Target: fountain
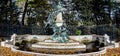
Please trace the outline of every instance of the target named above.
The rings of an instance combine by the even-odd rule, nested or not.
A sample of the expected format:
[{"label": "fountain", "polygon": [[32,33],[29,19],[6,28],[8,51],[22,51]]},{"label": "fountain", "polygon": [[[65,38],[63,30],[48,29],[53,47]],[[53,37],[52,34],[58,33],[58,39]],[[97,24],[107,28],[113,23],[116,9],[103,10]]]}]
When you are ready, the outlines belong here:
[{"label": "fountain", "polygon": [[[90,53],[84,54],[84,53],[88,47],[87,46],[88,43],[87,42],[93,41],[97,38],[99,37],[100,40],[98,41],[103,44],[104,42],[105,46],[110,43],[109,38],[109,36],[105,35],[104,36],[98,35],[84,35],[72,36],[68,36],[67,32],[68,32],[66,24],[63,19],[62,16],[63,12],[66,10],[63,6],[61,1],[59,1],[57,6],[55,7],[54,8],[53,12],[50,13],[47,20],[48,21],[44,21],[45,25],[46,28],[49,24],[50,29],[51,27],[54,33],[52,34],[54,35],[19,35],[13,34],[11,37],[10,43],[12,43],[12,46],[11,47],[13,51],[18,52],[28,53],[32,54],[36,54],[37,56],[41,55],[39,56],[58,56],[56,55],[61,56],[82,56],[80,55],[84,56],[88,56],[92,54],[96,54],[94,55],[101,53],[99,54],[104,54],[106,51],[106,49],[102,50],[98,51],[100,52]],[[19,50],[19,46],[17,46],[16,46],[17,44],[22,42],[22,40],[27,40],[25,41],[29,42],[30,45],[27,44],[32,52],[28,51]],[[25,47],[27,46],[25,45],[26,46],[21,45],[20,46]],[[7,42],[2,42],[3,44]],[[83,43],[86,43],[86,44],[85,44]],[[5,44],[4,46],[6,46]],[[34,41],[36,42],[33,42]]]},{"label": "fountain", "polygon": [[[56,8],[53,10],[56,10],[52,12],[49,16],[47,20],[48,21],[44,21],[45,25],[45,26],[50,25],[50,26],[53,30],[54,34],[48,39],[44,40],[44,41],[33,44],[32,45],[33,48],[39,48],[40,50],[48,50],[46,49],[50,50],[48,49],[52,50],[47,53],[55,53],[55,54],[59,53],[63,54],[61,53],[68,54],[72,52],[74,53],[79,51],[82,50],[80,51],[85,51],[85,47],[87,47],[83,44],[80,44],[80,43],[76,41],[75,43],[75,41],[70,39],[67,33],[68,29],[67,31],[67,27],[62,17],[62,14],[65,9],[65,7],[64,9],[61,2],[58,2],[58,4]],[[41,51],[43,52],[45,51]]]}]

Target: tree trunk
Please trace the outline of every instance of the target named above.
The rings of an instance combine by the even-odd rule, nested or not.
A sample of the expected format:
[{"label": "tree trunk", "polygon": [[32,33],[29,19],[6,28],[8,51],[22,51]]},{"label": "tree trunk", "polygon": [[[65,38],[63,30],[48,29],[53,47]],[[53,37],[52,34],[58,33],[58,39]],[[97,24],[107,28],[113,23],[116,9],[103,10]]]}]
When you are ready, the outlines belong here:
[{"label": "tree trunk", "polygon": [[22,25],[24,25],[25,14],[26,14],[28,4],[28,0],[26,0],[24,8],[24,10],[22,18]]},{"label": "tree trunk", "polygon": [[10,22],[12,22],[13,16],[13,10],[14,12],[12,5],[12,0],[10,0],[10,20],[9,23],[12,24]]}]

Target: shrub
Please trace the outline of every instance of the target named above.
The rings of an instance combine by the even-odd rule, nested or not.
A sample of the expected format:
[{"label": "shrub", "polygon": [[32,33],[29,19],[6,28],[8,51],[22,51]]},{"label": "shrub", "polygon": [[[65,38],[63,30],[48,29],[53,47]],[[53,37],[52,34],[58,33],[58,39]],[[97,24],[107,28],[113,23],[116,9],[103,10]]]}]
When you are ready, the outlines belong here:
[{"label": "shrub", "polygon": [[77,30],[76,33],[77,35],[81,35],[82,31],[81,30]]}]

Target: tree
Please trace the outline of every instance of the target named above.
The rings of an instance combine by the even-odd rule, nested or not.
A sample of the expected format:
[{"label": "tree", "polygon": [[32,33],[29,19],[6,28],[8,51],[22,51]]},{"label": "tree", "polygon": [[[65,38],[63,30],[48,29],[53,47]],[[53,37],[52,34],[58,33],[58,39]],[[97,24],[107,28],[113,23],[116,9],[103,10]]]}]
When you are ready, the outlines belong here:
[{"label": "tree", "polygon": [[24,25],[24,21],[25,15],[27,11],[28,4],[28,0],[26,0],[25,3],[24,9],[22,17],[22,25]]},{"label": "tree", "polygon": [[1,0],[0,3],[0,20],[1,18],[0,22],[1,20],[0,24],[1,22],[2,24],[6,22],[8,23],[7,16],[8,18],[8,12],[11,12],[9,11],[10,7],[8,3],[10,1],[6,0]]},{"label": "tree", "polygon": [[2,24],[9,24],[14,25],[18,24],[17,18],[18,14],[17,7],[15,5],[15,1],[9,0],[1,0],[0,3],[0,15],[1,13],[0,18],[1,19],[0,22]]},{"label": "tree", "polygon": [[[94,14],[92,10],[93,5],[92,4],[92,0],[73,0],[73,2],[76,6],[74,7],[77,9],[74,9],[81,12],[78,14],[81,14],[81,17],[83,21],[84,26],[85,25],[89,25],[93,24],[92,20],[93,22],[93,16]],[[88,22],[90,23],[87,23]]]},{"label": "tree", "polygon": [[94,19],[92,20],[96,23],[95,24],[99,25],[97,24],[101,23],[102,17],[102,12],[104,11],[102,11],[104,3],[102,0],[93,0],[92,4],[94,5],[92,9],[94,14]]},{"label": "tree", "polygon": [[[35,25],[37,24],[40,25],[38,24],[43,25],[43,20],[47,19],[46,18],[47,13],[48,15],[48,11],[50,7],[48,4],[48,1],[50,0],[30,0],[32,1],[26,0],[17,0],[17,3],[23,3],[24,5],[23,14],[22,19],[22,23],[24,26],[26,22],[27,23],[26,25],[36,24]],[[28,18],[25,18],[26,14]],[[18,7],[21,7],[19,4]],[[28,21],[25,22],[26,19]],[[33,19],[35,20],[32,20]]]},{"label": "tree", "polygon": [[114,20],[113,21],[114,17],[114,14],[116,9],[115,8],[116,5],[115,4],[114,0],[93,0],[93,6],[94,4],[93,8],[95,15],[94,13],[95,19],[96,20],[94,20],[97,25],[102,24],[112,24]]},{"label": "tree", "polygon": [[80,11],[79,15],[80,13],[83,20],[84,25],[90,25],[97,24],[95,25],[106,24],[112,24],[114,21],[115,17],[114,16],[116,13],[115,14],[116,10],[119,10],[115,8],[119,6],[117,6],[115,5],[120,3],[119,2],[117,3],[116,4],[115,0],[73,0],[73,2],[75,5],[75,9],[74,10]]},{"label": "tree", "polygon": [[31,13],[34,17],[30,17],[30,18],[34,18],[35,20],[34,24],[38,26],[43,26],[44,25],[43,21],[46,20],[51,9],[51,7],[49,3],[48,4],[49,0],[34,0],[28,3],[30,4],[28,5],[29,7],[28,11],[29,15],[28,15],[29,17]]}]

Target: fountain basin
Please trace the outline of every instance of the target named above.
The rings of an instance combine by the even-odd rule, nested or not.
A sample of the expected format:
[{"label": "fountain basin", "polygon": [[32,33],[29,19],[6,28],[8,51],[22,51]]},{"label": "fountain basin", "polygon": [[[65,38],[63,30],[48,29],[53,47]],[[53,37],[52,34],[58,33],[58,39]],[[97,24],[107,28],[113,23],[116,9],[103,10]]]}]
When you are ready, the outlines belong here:
[{"label": "fountain basin", "polygon": [[72,54],[77,52],[81,52],[86,50],[86,45],[82,44],[81,44],[78,42],[73,42],[63,43],[49,42],[37,42],[39,43],[32,44],[32,49],[41,53],[46,53],[51,54],[49,53],[54,54]]},{"label": "fountain basin", "polygon": [[25,40],[30,41],[33,39],[39,40],[37,41],[39,42],[30,45],[29,47],[32,49],[30,50],[37,53],[50,54],[71,54],[84,53],[85,50],[86,52],[86,44],[85,46],[82,42],[83,39],[84,41],[84,38],[91,40],[89,41],[94,41],[95,38],[99,36],[100,40],[102,37],[104,40],[104,36],[96,35],[87,35],[73,36],[69,36],[69,38],[70,38],[68,42],[64,43],[55,42],[52,40],[51,39],[52,36],[46,35],[18,35],[16,36],[20,38],[15,38],[13,42],[21,42],[21,41],[23,38],[23,36]]},{"label": "fountain basin", "polygon": [[85,49],[86,47],[86,45],[77,43],[78,42],[72,43],[51,43],[39,42],[40,43],[32,44],[32,47],[39,48],[48,48],[61,49],[78,49],[76,48],[81,49]]}]

